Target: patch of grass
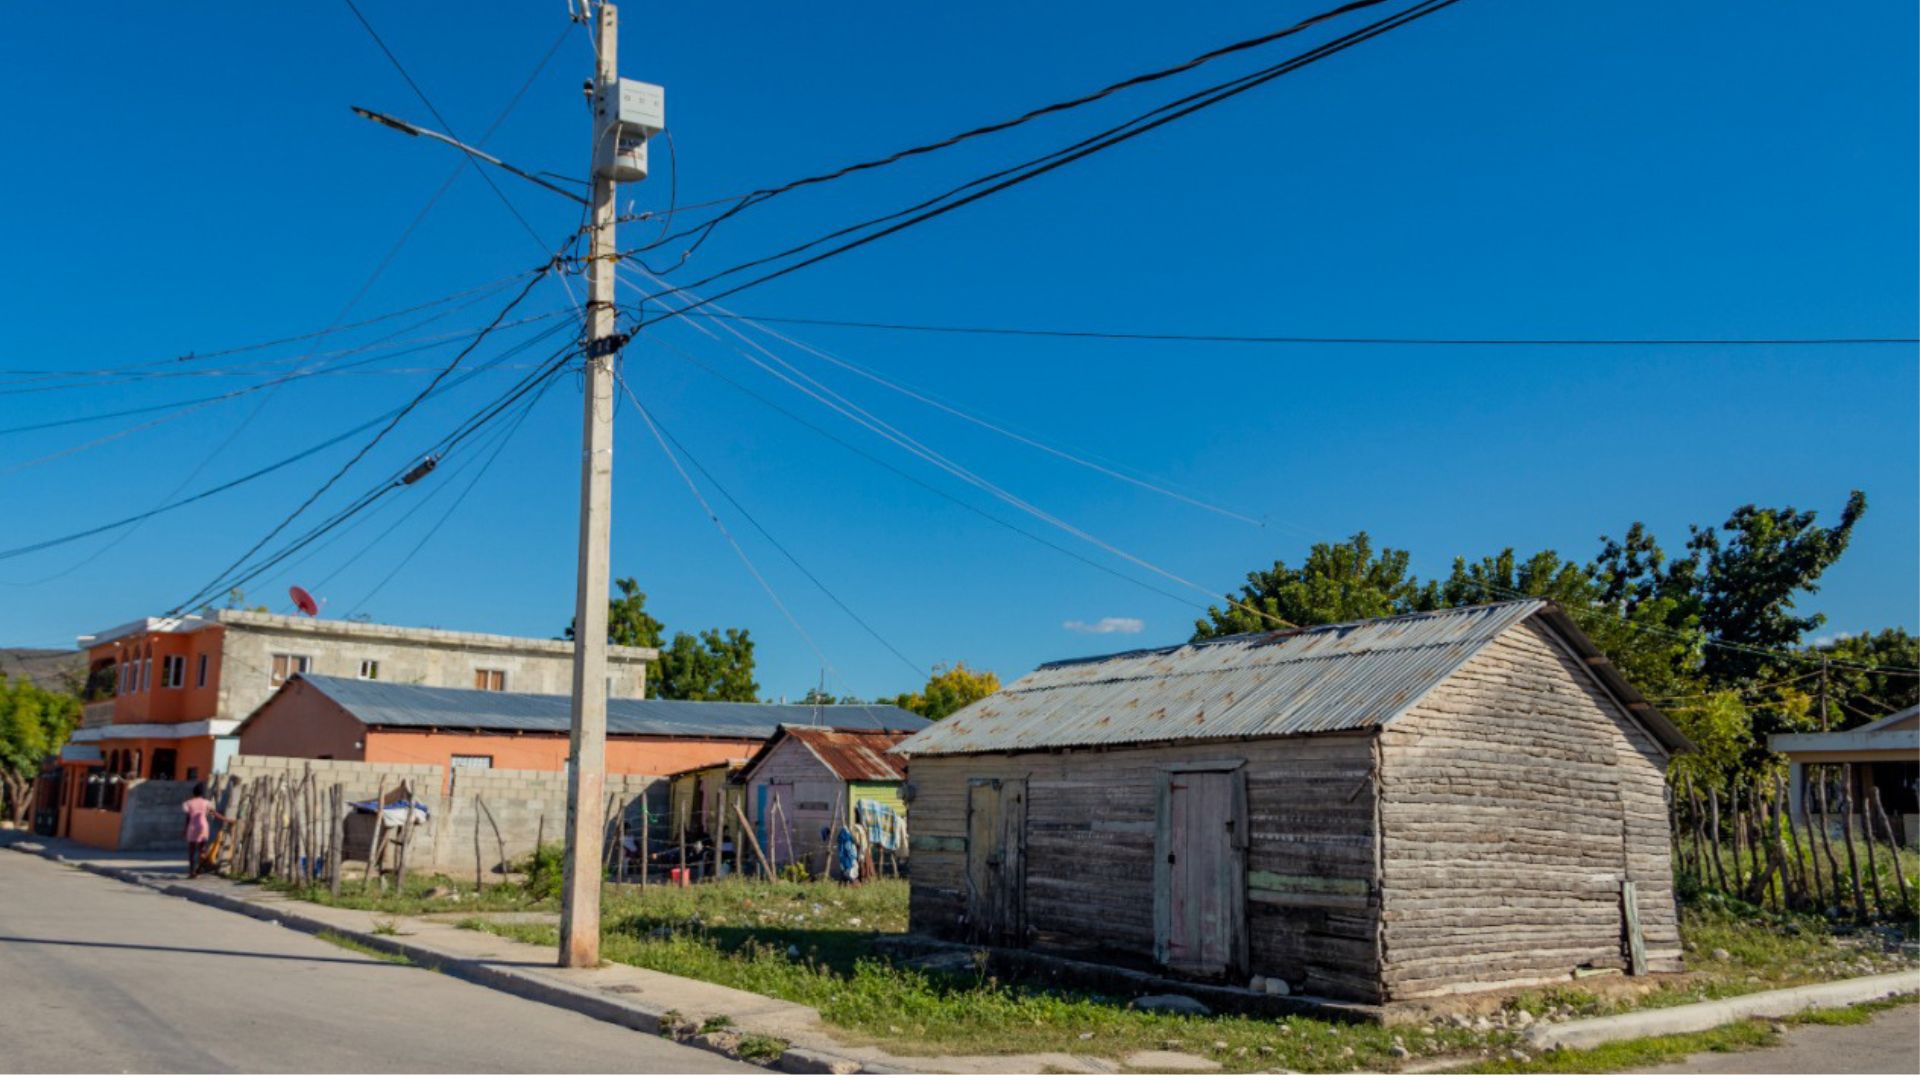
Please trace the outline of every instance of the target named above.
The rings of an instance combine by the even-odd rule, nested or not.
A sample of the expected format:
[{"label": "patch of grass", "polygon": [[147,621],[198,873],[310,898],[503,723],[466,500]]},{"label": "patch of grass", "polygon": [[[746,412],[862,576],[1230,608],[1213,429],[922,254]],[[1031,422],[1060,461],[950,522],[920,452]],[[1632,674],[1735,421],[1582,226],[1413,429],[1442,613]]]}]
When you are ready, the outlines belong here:
[{"label": "patch of grass", "polygon": [[763,1035],[750,1034],[743,1036],[737,1050],[742,1059],[754,1064],[767,1065],[775,1061],[788,1049],[789,1043],[781,1039]]},{"label": "patch of grass", "polygon": [[375,920],[372,926],[372,933],[384,936],[397,936],[400,932],[398,920],[385,919],[387,920]]},{"label": "patch of grass", "polygon": [[1744,1020],[1702,1032],[1628,1040],[1583,1050],[1554,1050],[1525,1058],[1501,1057],[1464,1068],[1463,1073],[1585,1073],[1616,1072],[1679,1061],[1695,1053],[1749,1050],[1778,1044],[1779,1038],[1766,1021]]},{"label": "patch of grass", "polygon": [[403,888],[394,891],[389,881],[384,889],[356,879],[342,881],[341,895],[335,899],[325,885],[296,886],[281,879],[266,879],[258,884],[303,901],[346,909],[377,911],[390,914],[415,915],[449,912],[504,912],[557,910],[557,896],[531,896],[518,882],[490,882],[476,894],[469,879],[464,884],[444,875],[409,874]]},{"label": "patch of grass", "polygon": [[377,948],[347,935],[331,930],[322,930],[313,935],[318,939],[338,947],[380,960],[404,966],[411,966],[415,963],[406,956]]},{"label": "patch of grass", "polygon": [[[1751,1018],[1701,1032],[1621,1041],[1586,1050],[1555,1050],[1522,1060],[1507,1056],[1464,1069],[1468,1072],[1526,1072],[1589,1073],[1622,1071],[1681,1061],[1694,1054],[1706,1052],[1736,1052],[1774,1046],[1781,1040],[1770,1021]],[[1920,995],[1905,995],[1848,1006],[1810,1010],[1782,1020],[1789,1026],[1812,1025],[1843,1026],[1863,1024],[1882,1011],[1920,1000]]]},{"label": "patch of grass", "polygon": [[698,1029],[702,1034],[725,1030],[733,1025],[732,1017],[722,1014],[706,1017]]},{"label": "patch of grass", "polygon": [[[857,958],[842,962],[850,946],[808,947],[791,959],[786,947],[804,932],[781,928],[774,942],[728,934],[683,928],[661,935],[610,930],[603,935],[603,954],[614,960],[815,1006],[831,1026],[905,1054],[1010,1053],[1056,1050],[1121,1058],[1140,1050],[1177,1049],[1209,1057],[1232,1070],[1388,1070],[1399,1062],[1392,1049],[1397,1041],[1418,1057],[1509,1046],[1514,1036],[1439,1028],[1386,1027],[1295,1018],[1283,1022],[1245,1017],[1186,1017],[1135,1011],[1121,998],[1026,984],[1007,984],[975,973],[939,974],[895,967],[860,948]],[[549,946],[557,944],[557,929],[546,925],[494,923],[487,929],[515,940]],[[683,897],[662,902],[697,905],[713,901]],[[827,929],[814,934],[851,935],[854,931]],[[823,886],[832,898],[839,886]]]}]

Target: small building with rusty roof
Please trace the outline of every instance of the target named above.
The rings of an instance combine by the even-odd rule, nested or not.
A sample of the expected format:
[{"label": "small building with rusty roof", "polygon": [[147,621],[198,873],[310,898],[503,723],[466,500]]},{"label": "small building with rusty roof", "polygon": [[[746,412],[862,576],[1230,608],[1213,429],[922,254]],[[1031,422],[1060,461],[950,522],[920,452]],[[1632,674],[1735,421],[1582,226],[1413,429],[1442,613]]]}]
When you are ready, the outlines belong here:
[{"label": "small building with rusty roof", "polygon": [[784,723],[738,772],[762,850],[777,869],[798,862],[815,874],[824,872],[835,826],[855,822],[857,807],[882,808],[881,815],[905,816],[906,807],[901,790],[906,778],[906,761],[895,750],[900,741],[929,722],[911,713],[893,711],[895,729],[880,731]]},{"label": "small building with rusty roof", "polygon": [[1069,954],[1321,997],[1373,1003],[1563,980],[1594,972],[1678,970],[1682,956],[1670,867],[1664,767],[1688,740],[1625,681],[1564,611],[1544,601],[1526,600],[1289,631],[1233,636],[1047,665],[905,741],[914,847],[910,927],[921,935]]}]

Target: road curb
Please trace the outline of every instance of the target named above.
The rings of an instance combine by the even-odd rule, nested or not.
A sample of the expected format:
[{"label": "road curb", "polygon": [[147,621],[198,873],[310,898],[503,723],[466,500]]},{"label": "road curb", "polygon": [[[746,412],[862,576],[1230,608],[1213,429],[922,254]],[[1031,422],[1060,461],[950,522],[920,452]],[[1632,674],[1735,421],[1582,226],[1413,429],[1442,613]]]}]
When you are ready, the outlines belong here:
[{"label": "road curb", "polygon": [[1784,1018],[1810,1009],[1851,1005],[1920,991],[1920,969],[1770,991],[1662,1009],[1570,1021],[1528,1028],[1523,1036],[1536,1049],[1584,1049],[1619,1040],[1699,1032],[1747,1018]]},{"label": "road curb", "polygon": [[[672,1012],[572,985],[544,973],[475,960],[382,935],[339,926],[274,906],[112,866],[68,858],[37,843],[0,841],[0,846],[173,896],[261,920],[309,935],[327,932],[381,952],[405,958],[418,965],[492,989],[700,1049],[733,1060],[744,1060],[727,1041],[705,1033],[677,1038]],[[781,1073],[842,1075],[896,1071],[887,1067],[812,1048],[788,1046],[774,1062],[752,1063]]]}]

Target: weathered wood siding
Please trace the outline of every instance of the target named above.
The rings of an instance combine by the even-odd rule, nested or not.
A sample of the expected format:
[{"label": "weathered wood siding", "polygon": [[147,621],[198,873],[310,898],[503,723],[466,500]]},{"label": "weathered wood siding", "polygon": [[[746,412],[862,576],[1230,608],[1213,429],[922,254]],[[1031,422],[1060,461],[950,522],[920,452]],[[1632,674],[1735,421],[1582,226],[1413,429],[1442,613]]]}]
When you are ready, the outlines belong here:
[{"label": "weathered wood siding", "polygon": [[1581,965],[1623,967],[1621,880],[1633,880],[1649,959],[1655,969],[1678,967],[1679,948],[1663,792],[1664,754],[1550,633],[1532,619],[1512,628],[1381,733],[1383,959],[1385,987],[1390,998],[1562,978]]},{"label": "weathered wood siding", "polygon": [[1028,779],[1025,878],[1027,941],[1036,949],[1103,955],[1135,963],[1151,963],[1154,955],[1154,838],[1159,767],[1167,763],[1245,759],[1251,833],[1248,854],[1248,913],[1251,967],[1255,973],[1280,977],[1306,992],[1366,1000],[1377,997],[1375,860],[1371,733],[1106,749],[914,758],[909,767],[913,845],[911,924],[914,931],[965,941],[967,786],[970,779]]},{"label": "weathered wood siding", "polygon": [[[830,839],[822,839],[820,832],[846,815],[846,784],[796,738],[784,738],[745,776],[745,805],[768,858],[781,867],[793,862],[803,862],[811,873],[825,873],[830,856]],[[776,816],[773,807],[778,791],[790,791],[790,795]],[[762,795],[762,788],[791,784],[791,789],[777,788]],[[775,817],[777,828],[770,830],[767,817]]]}]

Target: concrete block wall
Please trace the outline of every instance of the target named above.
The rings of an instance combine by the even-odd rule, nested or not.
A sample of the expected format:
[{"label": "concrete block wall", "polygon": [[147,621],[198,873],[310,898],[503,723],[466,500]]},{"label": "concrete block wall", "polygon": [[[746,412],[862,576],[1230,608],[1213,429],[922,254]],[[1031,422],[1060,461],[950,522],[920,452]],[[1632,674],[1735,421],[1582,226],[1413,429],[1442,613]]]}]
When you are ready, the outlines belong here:
[{"label": "concrete block wall", "polygon": [[125,793],[118,846],[121,851],[184,846],[185,815],[180,806],[191,796],[195,781],[139,780],[129,783]]}]

